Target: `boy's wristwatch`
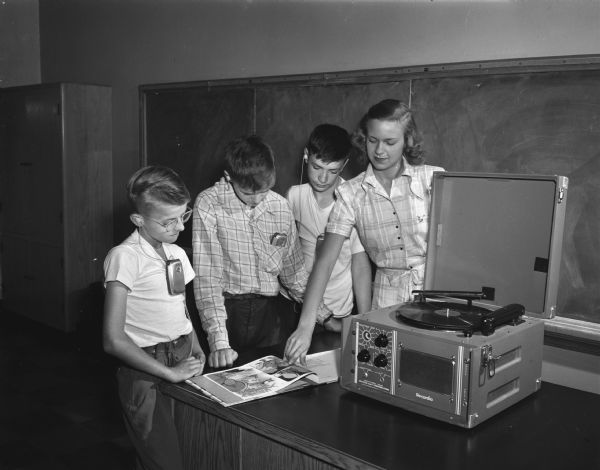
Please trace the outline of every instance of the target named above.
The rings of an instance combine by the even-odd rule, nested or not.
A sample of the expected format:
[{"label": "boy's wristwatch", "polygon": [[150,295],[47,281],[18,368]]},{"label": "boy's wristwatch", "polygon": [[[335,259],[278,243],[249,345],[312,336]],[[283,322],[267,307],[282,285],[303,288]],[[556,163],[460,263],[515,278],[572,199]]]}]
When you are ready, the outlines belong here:
[{"label": "boy's wristwatch", "polygon": [[333,316],[333,311],[328,308],[324,303],[322,300],[317,313],[316,323],[321,326],[326,322],[330,320]]},{"label": "boy's wristwatch", "polygon": [[328,312],[330,313],[325,317],[320,319],[317,319],[317,324],[320,324],[318,325],[323,326],[334,317],[332,312]]}]

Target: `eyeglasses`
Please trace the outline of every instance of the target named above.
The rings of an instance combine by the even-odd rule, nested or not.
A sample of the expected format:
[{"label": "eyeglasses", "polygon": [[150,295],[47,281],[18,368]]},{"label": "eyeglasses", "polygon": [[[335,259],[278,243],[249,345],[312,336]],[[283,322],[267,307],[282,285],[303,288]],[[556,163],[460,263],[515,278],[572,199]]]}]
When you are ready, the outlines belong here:
[{"label": "eyeglasses", "polygon": [[189,220],[193,213],[193,210],[188,208],[188,210],[178,217],[173,219],[171,219],[166,222],[162,222],[152,218],[142,215],[143,218],[151,220],[160,225],[166,229],[166,231],[173,231],[177,226],[180,220],[184,224]]}]

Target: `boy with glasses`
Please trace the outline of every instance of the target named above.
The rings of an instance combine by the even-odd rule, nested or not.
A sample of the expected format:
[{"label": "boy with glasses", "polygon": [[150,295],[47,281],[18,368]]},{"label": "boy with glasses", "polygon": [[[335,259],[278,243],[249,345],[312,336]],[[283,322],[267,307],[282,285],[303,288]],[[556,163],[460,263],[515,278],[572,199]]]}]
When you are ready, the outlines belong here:
[{"label": "boy with glasses", "polygon": [[177,435],[172,415],[172,399],[162,394],[158,385],[163,380],[176,383],[202,373],[205,359],[185,307],[185,284],[192,280],[195,274],[184,250],[174,244],[191,214],[189,207],[190,195],[180,177],[171,168],[150,166],[138,170],[130,179],[127,186],[128,196],[133,209],[130,219],[137,229],[123,242],[109,251],[104,263],[106,296],[104,310],[103,345],[106,352],[117,357],[122,363],[117,372],[118,387],[127,431],[137,452],[137,468],[175,470],[183,468]]}]

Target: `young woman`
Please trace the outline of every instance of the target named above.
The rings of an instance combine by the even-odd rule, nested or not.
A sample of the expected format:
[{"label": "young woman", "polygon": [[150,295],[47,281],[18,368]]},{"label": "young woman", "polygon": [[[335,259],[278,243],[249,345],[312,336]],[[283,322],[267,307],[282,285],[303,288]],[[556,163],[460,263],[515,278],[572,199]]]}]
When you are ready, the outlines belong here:
[{"label": "young woman", "polygon": [[[422,288],[429,224],[430,193],[433,171],[444,171],[439,167],[425,165],[421,145],[421,140],[410,109],[399,100],[386,99],[371,107],[360,122],[357,132],[357,142],[365,147],[369,162],[367,170],[337,187],[336,202],[330,215],[324,242],[310,276],[304,299],[302,316],[315,315],[326,285],[343,243],[354,226],[369,257],[377,268],[373,288],[372,309],[379,308],[410,300],[412,290]],[[310,344],[310,336],[299,329],[287,340],[285,355],[291,361],[303,360]]]}]

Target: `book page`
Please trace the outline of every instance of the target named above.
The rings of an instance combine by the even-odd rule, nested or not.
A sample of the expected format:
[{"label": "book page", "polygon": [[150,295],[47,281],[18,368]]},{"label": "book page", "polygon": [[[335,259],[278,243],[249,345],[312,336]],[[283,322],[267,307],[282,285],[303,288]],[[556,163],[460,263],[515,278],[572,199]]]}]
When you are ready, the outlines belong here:
[{"label": "book page", "polygon": [[187,382],[203,391],[207,395],[213,397],[225,404],[233,404],[257,399],[276,394],[303,378],[315,374],[310,370],[298,364],[291,364],[275,356],[266,356],[241,366],[188,379]]},{"label": "book page", "polygon": [[275,356],[267,356],[247,364],[247,365],[278,378],[284,380],[289,384],[309,375],[315,373],[310,367],[306,367],[299,364],[291,364],[284,360]]},{"label": "book page", "polygon": [[225,370],[210,373],[188,379],[186,382],[198,389],[207,396],[214,399],[225,406],[241,403],[312,385],[334,382],[339,379],[339,369],[340,349],[307,355],[306,366],[298,364],[290,364],[286,361],[275,356],[266,356],[241,366]]},{"label": "book page", "polygon": [[260,398],[266,396],[272,395],[289,384],[283,380],[263,372],[248,365],[238,367],[205,375],[204,378],[214,382],[240,398],[244,401]]},{"label": "book page", "polygon": [[311,370],[317,375],[307,376],[307,380],[320,384],[330,383],[338,381],[340,374],[340,348],[336,349],[312,354],[306,356],[306,367]]}]

